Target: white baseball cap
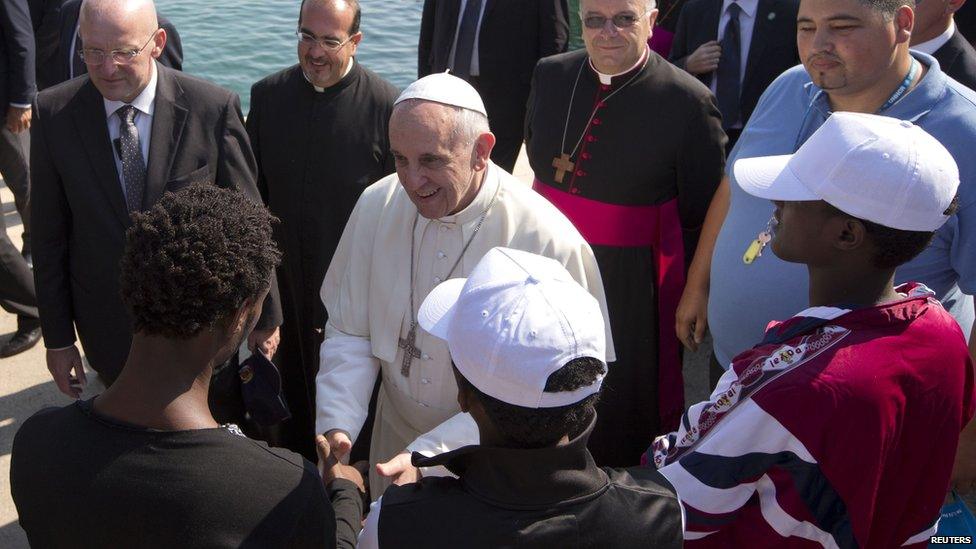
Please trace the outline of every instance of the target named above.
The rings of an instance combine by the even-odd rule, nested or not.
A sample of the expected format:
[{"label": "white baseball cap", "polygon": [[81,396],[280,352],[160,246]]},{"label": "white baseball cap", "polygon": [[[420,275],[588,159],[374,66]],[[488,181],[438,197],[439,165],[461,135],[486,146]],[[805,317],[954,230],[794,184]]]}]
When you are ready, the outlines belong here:
[{"label": "white baseball cap", "polygon": [[475,111],[487,116],[487,112],[481,96],[473,86],[464,80],[445,72],[432,74],[419,79],[408,86],[398,97],[393,104],[396,105],[406,100],[417,99],[435,102],[447,105]]},{"label": "white baseball cap", "polygon": [[599,303],[555,260],[519,250],[495,247],[480,260],[467,279],[451,279],[435,287],[419,308],[418,323],[431,334],[446,341],[455,365],[463,376],[481,392],[509,404],[530,408],[549,408],[574,404],[599,391],[603,378],[602,374],[593,384],[572,391],[546,392],[545,387],[550,375],[574,359],[590,356],[605,363],[605,324]]},{"label": "white baseball cap", "polygon": [[794,154],[743,159],[736,161],[733,170],[737,182],[747,193],[770,200],[797,201],[823,200],[849,215],[895,229],[930,232],[942,226],[950,217],[945,213],[956,195],[959,184],[958,168],[950,153],[933,137],[911,122],[870,114],[840,112],[833,114]]}]

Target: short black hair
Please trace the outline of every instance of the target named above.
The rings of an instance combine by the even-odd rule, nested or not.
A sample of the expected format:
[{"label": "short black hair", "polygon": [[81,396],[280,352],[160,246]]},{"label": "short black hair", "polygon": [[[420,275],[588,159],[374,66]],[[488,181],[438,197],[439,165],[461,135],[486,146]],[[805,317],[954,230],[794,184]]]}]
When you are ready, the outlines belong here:
[{"label": "short black hair", "polygon": [[[591,395],[576,403],[561,407],[545,408],[530,408],[509,404],[483,393],[457,372],[457,376],[462,386],[473,394],[481,403],[485,413],[505,440],[505,446],[516,448],[540,448],[554,445],[564,436],[576,437],[586,428],[595,412],[594,407],[599,397],[599,392]],[[606,372],[606,365],[596,358],[584,357],[572,360],[551,374],[545,387],[546,392],[572,391],[590,385]]]},{"label": "short black hair", "polygon": [[916,0],[857,0],[860,4],[882,14],[886,21],[891,21],[898,9],[904,6],[908,6],[914,10],[916,6]]},{"label": "short black hair", "polygon": [[[360,31],[361,19],[361,8],[359,0],[342,0],[354,10],[354,14],[352,23],[348,32],[349,36],[352,36],[356,34]],[[299,26],[301,26],[301,20],[305,4],[307,0],[302,0],[300,5],[299,20]],[[315,1],[322,2],[322,0],[312,0]]]},{"label": "short black hair", "polygon": [[[873,259],[874,266],[878,269],[894,269],[916,257],[930,244],[934,236],[935,231],[916,231],[896,229],[863,219],[854,217],[863,224],[876,249]],[[959,204],[957,195],[943,214],[952,215],[956,213]],[[827,206],[839,215],[852,217],[833,206],[825,202]]]},{"label": "short black hair", "polygon": [[249,199],[239,191],[224,189],[211,185],[194,185],[173,193],[166,193],[148,212],[132,214],[133,223],[126,233],[126,243],[120,265],[121,297],[133,316],[135,332],[177,339],[187,339],[227,318],[248,300],[260,295],[270,285],[272,275],[281,255],[272,238],[272,223],[277,221],[265,207]]}]

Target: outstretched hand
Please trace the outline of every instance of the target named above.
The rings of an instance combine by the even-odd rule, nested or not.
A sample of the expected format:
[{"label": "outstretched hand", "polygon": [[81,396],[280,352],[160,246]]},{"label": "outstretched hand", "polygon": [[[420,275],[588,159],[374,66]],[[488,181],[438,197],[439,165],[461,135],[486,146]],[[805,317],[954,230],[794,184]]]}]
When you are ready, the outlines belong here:
[{"label": "outstretched hand", "polygon": [[380,463],[376,465],[377,472],[384,477],[391,478],[394,484],[399,485],[407,484],[417,482],[422,478],[422,474],[419,468],[412,465],[410,452],[404,452],[384,463]]},{"label": "outstretched hand", "polygon": [[346,479],[352,481],[363,494],[366,490],[363,472],[359,467],[341,464],[331,450],[331,448],[325,436],[321,435],[317,435],[315,439],[316,448],[319,458],[319,469],[323,482],[326,486],[333,481],[337,479]]},{"label": "outstretched hand", "polygon": [[248,335],[248,349],[253,353],[259,350],[269,359],[274,356],[280,343],[280,332],[278,326],[270,330],[255,329]]}]

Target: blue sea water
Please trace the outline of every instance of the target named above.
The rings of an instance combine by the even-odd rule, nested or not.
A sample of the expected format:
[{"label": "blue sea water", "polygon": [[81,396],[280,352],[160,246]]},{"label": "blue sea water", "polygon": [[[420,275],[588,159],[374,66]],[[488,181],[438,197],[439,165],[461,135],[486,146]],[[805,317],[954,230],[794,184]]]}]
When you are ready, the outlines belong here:
[{"label": "blue sea water", "polygon": [[[175,25],[181,36],[184,50],[184,70],[237,92],[241,96],[244,112],[248,110],[250,86],[265,76],[297,62],[295,33],[300,0],[156,0],[157,9]],[[417,43],[423,0],[361,0],[363,14],[361,27],[364,38],[358,49],[357,60],[402,89],[416,78]]]}]

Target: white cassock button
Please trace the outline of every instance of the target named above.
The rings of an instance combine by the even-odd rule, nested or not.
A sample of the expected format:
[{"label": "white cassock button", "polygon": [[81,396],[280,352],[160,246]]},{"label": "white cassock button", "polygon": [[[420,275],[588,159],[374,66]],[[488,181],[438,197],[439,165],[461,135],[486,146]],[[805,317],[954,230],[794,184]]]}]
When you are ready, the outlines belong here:
[{"label": "white cassock button", "polygon": [[437,255],[439,259],[444,259],[447,257],[445,253],[442,251],[438,251]]},{"label": "white cassock button", "polygon": [[445,225],[440,225],[440,231],[443,232],[447,232],[449,229],[450,228]]},{"label": "white cassock button", "polygon": [[441,281],[442,280],[438,277],[434,277],[433,280],[433,281],[435,284],[439,284]]},{"label": "white cassock button", "polygon": [[427,378],[423,378],[421,381],[422,384],[426,385],[430,384],[430,379]]}]

